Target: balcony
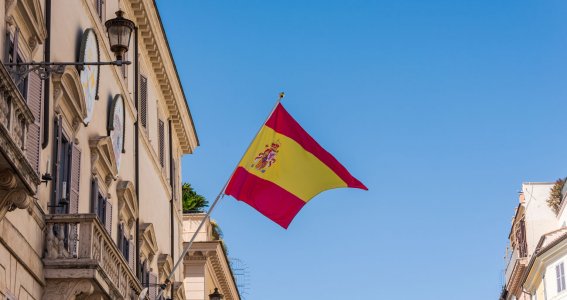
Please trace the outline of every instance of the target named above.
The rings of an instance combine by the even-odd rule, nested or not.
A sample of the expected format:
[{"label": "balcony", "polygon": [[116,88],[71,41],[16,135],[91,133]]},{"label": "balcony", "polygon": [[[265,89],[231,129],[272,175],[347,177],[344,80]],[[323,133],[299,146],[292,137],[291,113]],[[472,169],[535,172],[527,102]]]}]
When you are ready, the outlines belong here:
[{"label": "balcony", "polygon": [[101,299],[127,299],[136,298],[143,288],[128,263],[124,258],[106,230],[94,214],[67,214],[65,215],[46,215],[46,232],[44,264],[44,272],[47,283],[44,299],[73,299],[77,295],[86,296],[97,295]]},{"label": "balcony", "polygon": [[505,272],[505,280],[506,288],[511,294],[516,294],[516,289],[520,287],[521,283],[520,282],[521,277],[526,268],[527,264],[527,257],[519,257],[519,251],[514,249],[511,254],[507,256],[506,261],[507,259],[507,264]]},{"label": "balcony", "polygon": [[[7,199],[0,201],[0,219],[2,219],[6,212],[18,208],[24,209],[30,206],[31,201],[30,196],[33,196],[40,182],[39,176],[28,161],[25,154],[26,137],[28,133],[28,126],[34,121],[34,117],[22,96],[13,81],[4,65],[0,63],[0,171],[2,180],[0,180],[0,199],[5,198]],[[4,198],[4,196],[15,191],[17,193]]]}]

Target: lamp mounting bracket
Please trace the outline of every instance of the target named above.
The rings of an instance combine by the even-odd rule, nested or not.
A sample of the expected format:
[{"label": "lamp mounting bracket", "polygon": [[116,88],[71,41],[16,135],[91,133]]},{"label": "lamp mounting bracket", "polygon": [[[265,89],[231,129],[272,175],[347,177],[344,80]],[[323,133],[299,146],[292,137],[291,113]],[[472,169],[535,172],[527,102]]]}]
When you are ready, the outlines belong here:
[{"label": "lamp mounting bracket", "polygon": [[48,62],[6,63],[5,65],[11,74],[16,80],[16,85],[18,85],[32,72],[37,71],[41,79],[44,80],[48,79],[52,73],[59,74],[63,74],[66,66],[75,66],[81,70],[86,66],[92,65],[96,66],[109,65],[117,66],[130,65],[130,61],[115,60],[117,61],[101,62]]}]

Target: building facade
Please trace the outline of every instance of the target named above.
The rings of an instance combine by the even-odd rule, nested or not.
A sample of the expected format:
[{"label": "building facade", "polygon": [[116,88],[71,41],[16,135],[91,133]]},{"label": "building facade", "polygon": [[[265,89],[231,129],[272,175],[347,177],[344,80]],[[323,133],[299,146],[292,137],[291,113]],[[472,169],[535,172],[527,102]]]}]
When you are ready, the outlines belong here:
[{"label": "building facade", "polygon": [[[567,188],[562,182],[557,183],[527,183],[523,184],[518,206],[513,220],[509,236],[509,244],[506,255],[506,267],[504,273],[504,286],[499,299],[506,300],[526,300],[567,299],[565,268],[567,264],[567,212],[566,208]],[[555,205],[550,204],[549,199],[555,199]]]},{"label": "building facade", "polygon": [[[223,295],[225,300],[241,300],[240,295],[232,269],[227,254],[226,246],[221,238],[222,234],[217,224],[206,217],[205,223],[197,234],[193,243],[189,251],[183,261],[184,269],[183,278],[186,300],[208,300],[210,292],[217,288],[219,292]],[[183,224],[183,240],[186,245],[190,240],[205,217],[205,214],[198,214],[185,214]]]},{"label": "building facade", "polygon": [[[83,0],[63,1],[41,0],[5,0],[0,6],[0,45],[2,59],[0,73],[0,299],[135,299],[146,286],[149,290],[149,299],[155,299],[158,282],[162,283],[173,268],[174,261],[182,251],[183,216],[181,206],[180,162],[182,155],[189,154],[199,145],[191,116],[155,2],[151,0]],[[105,24],[118,11],[135,24],[124,60],[133,63],[119,66],[110,65],[64,66],[34,69],[13,64],[32,62],[107,62],[117,60]],[[165,292],[165,298],[185,299],[184,270],[179,268]]]}]

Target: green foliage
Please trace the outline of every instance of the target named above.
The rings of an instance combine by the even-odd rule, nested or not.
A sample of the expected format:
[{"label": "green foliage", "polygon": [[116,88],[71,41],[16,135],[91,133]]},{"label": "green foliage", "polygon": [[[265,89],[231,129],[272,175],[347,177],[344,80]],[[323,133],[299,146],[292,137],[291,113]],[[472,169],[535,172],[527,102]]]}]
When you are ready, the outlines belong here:
[{"label": "green foliage", "polygon": [[204,208],[208,206],[209,204],[205,197],[199,194],[193,189],[189,183],[183,183],[182,189],[183,213],[199,213],[204,212]]},{"label": "green foliage", "polygon": [[565,183],[566,179],[558,179],[555,183],[553,187],[551,188],[549,198],[547,199],[547,203],[550,208],[557,214],[558,213],[561,206],[562,197],[561,192]]},{"label": "green foliage", "polygon": [[224,236],[222,231],[219,225],[213,220],[210,221],[212,228],[212,235],[214,240],[222,240],[223,236]]},{"label": "green foliage", "polygon": [[221,244],[226,255],[228,255],[228,249],[226,244],[223,239],[224,235],[220,227],[216,221],[212,220],[210,222],[212,226],[212,232],[213,240],[217,240],[220,241]]}]

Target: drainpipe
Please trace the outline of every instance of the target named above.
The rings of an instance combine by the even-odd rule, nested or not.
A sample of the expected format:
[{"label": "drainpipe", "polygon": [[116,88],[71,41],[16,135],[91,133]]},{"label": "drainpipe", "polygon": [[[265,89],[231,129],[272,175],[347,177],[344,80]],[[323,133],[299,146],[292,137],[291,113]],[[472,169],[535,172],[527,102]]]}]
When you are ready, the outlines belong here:
[{"label": "drainpipe", "polygon": [[137,116],[136,121],[134,124],[135,130],[135,177],[136,197],[138,209],[138,216],[136,216],[135,245],[135,264],[136,274],[139,279],[141,279],[140,261],[139,246],[139,231],[140,223],[139,219],[140,203],[140,196],[139,185],[140,181],[139,162],[139,120],[140,116],[139,107],[139,70],[138,29],[137,25],[134,29],[134,97],[135,107],[137,112]]},{"label": "drainpipe", "polygon": [[[44,149],[48,146],[49,142],[49,128],[50,122],[49,118],[50,98],[49,99],[50,91],[50,78],[44,80],[45,87],[43,93],[43,111],[44,109],[43,125],[42,123],[43,130],[42,149]],[[51,0],[45,0],[45,16],[47,36],[44,42],[44,62],[50,62],[50,47],[51,25]]]},{"label": "drainpipe", "polygon": [[[170,173],[171,198],[170,201],[170,229],[171,235],[170,239],[171,245],[171,254],[172,260],[175,256],[174,255],[174,200],[175,200],[174,179],[175,174],[173,172],[174,161],[173,157],[172,140],[172,121],[170,118],[168,122],[169,143]],[[171,294],[172,300],[174,296],[173,291],[173,284],[171,290]]]},{"label": "drainpipe", "polygon": [[174,236],[175,229],[173,225],[174,224],[173,220],[174,214],[173,202],[175,198],[175,192],[173,184],[173,180],[174,176],[173,171],[173,163],[174,165],[173,156],[173,146],[171,130],[172,125],[171,119],[169,119],[169,126],[168,130],[169,134],[169,184],[171,187],[171,198],[169,201],[170,210],[171,218],[170,216],[171,240],[171,258],[173,259],[175,256],[174,250],[175,245],[174,241],[175,235]]}]

